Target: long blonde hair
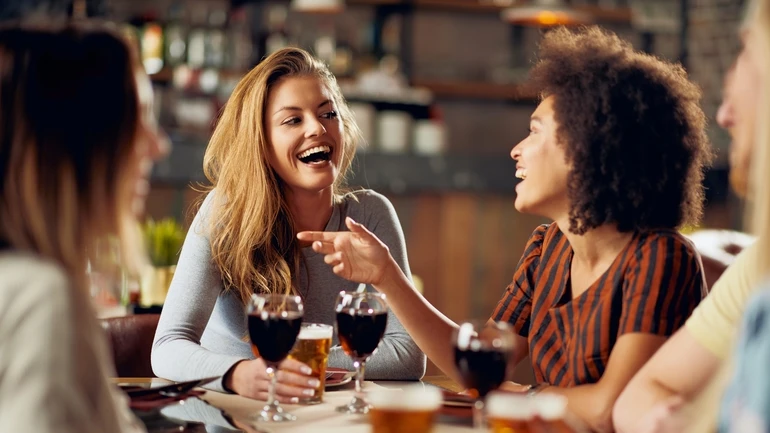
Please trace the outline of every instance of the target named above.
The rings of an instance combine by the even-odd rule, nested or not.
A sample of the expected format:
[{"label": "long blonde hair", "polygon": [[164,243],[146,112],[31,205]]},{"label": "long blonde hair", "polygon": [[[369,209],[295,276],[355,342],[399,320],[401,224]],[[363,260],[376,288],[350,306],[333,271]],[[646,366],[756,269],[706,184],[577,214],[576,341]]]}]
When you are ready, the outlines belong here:
[{"label": "long blonde hair", "polygon": [[[135,228],[136,221],[131,210],[130,161],[134,154],[139,124],[139,103],[135,78],[136,61],[132,51],[120,35],[107,26],[90,21],[60,25],[20,24],[0,27],[0,238],[14,250],[31,252],[60,264],[80,290],[87,290],[86,265],[97,239],[110,235],[124,236]],[[124,251],[127,259],[136,256],[132,251]],[[138,267],[138,260],[128,261]]]},{"label": "long blonde hair", "polygon": [[[770,118],[770,78],[764,82],[756,116],[756,135],[754,140],[749,188],[749,224],[754,234],[758,236],[757,243],[758,253],[756,270],[758,274],[755,281],[760,282],[767,278],[770,274],[770,122],[766,121]],[[747,23],[757,34],[755,39],[758,43],[759,55],[762,63],[764,78],[770,73],[770,0],[753,0],[747,10]]]},{"label": "long blonde hair", "polygon": [[254,291],[272,293],[290,293],[295,290],[293,276],[298,272],[301,255],[291,214],[284,195],[280,180],[269,164],[269,143],[265,129],[265,112],[269,93],[274,85],[285,78],[305,76],[317,77],[329,90],[343,126],[343,148],[339,175],[333,186],[334,198],[339,199],[345,178],[353,159],[359,132],[335,78],[325,65],[303,50],[296,48],[285,48],[274,53],[263,60],[243,77],[234,90],[221,115],[204,156],[204,173],[216,190],[209,217],[208,226],[213,260],[221,273],[225,290],[236,290],[245,303]]}]

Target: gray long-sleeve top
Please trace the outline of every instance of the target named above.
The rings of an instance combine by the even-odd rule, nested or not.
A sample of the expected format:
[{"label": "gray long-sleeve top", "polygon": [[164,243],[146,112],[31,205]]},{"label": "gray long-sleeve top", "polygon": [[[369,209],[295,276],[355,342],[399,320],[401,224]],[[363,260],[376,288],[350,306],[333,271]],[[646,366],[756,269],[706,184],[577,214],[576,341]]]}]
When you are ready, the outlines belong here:
[{"label": "gray long-sleeve top", "polygon": [[[154,373],[160,377],[180,381],[225,374],[232,366],[241,360],[254,358],[248,339],[246,312],[238,294],[232,291],[224,292],[220,272],[212,261],[206,219],[212,205],[213,191],[203,203],[188,232],[164,306],[154,341],[151,360]],[[392,255],[406,275],[411,276],[402,229],[392,204],[383,196],[370,189],[347,194],[341,202],[335,206],[324,231],[346,231],[345,217],[349,216],[364,225],[388,246]],[[366,378],[373,380],[418,380],[425,374],[426,358],[392,312],[388,316],[386,332],[376,352],[366,364]],[[304,264],[300,274],[300,287],[305,309],[303,321],[334,325],[335,318],[334,308],[337,295],[342,290],[353,291],[358,284],[338,277],[323,260],[323,256],[308,247],[302,250]],[[344,354],[335,334],[329,360],[329,366],[353,370],[352,360]],[[224,391],[222,380],[209,384],[210,389]]]}]

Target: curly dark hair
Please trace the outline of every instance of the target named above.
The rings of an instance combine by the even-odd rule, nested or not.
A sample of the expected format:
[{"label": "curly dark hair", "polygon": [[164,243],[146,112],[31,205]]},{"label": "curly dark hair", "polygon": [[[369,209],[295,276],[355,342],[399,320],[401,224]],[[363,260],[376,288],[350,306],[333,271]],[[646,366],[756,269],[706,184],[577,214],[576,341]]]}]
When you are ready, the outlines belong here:
[{"label": "curly dark hair", "polygon": [[544,35],[539,48],[539,59],[530,72],[529,84],[540,92],[542,98],[553,96],[554,117],[558,127],[556,134],[571,167],[568,189],[571,205],[569,216],[571,232],[580,234],[604,224],[615,223],[621,232],[667,228],[672,229],[687,224],[696,224],[702,216],[704,196],[704,170],[712,158],[712,150],[705,130],[706,118],[699,104],[701,93],[698,87],[689,81],[683,67],[634,50],[632,46],[613,33],[596,27],[583,27],[576,29],[557,28]]}]

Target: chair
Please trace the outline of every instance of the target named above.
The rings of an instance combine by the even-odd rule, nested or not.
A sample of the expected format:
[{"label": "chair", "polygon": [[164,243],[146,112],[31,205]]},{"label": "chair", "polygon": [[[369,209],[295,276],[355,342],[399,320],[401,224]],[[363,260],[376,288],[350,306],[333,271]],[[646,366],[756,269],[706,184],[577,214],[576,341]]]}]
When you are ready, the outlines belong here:
[{"label": "chair", "polygon": [[716,282],[728,266],[734,262],[738,254],[750,245],[757,239],[753,236],[745,233],[729,230],[704,229],[694,232],[688,235],[701,257],[705,276],[709,289]]},{"label": "chair", "polygon": [[150,360],[153,341],[160,316],[159,314],[140,314],[104,319],[100,321],[111,345],[113,359],[117,377],[154,377]]}]

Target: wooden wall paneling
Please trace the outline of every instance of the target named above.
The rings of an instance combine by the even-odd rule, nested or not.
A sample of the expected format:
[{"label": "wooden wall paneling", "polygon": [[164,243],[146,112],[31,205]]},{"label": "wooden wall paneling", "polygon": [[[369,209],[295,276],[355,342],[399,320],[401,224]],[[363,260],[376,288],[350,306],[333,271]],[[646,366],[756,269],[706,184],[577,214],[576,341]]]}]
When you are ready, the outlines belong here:
[{"label": "wooden wall paneling", "polygon": [[[410,267],[413,274],[420,277],[423,282],[423,294],[427,300],[437,306],[440,293],[440,248],[441,236],[439,221],[441,210],[441,197],[436,194],[418,194],[420,195],[400,196],[392,199],[394,205],[400,218],[405,235]],[[441,374],[440,370],[429,360],[427,365],[426,374],[431,375]]]},{"label": "wooden wall paneling", "polygon": [[502,203],[497,197],[490,195],[479,195],[477,199],[477,208],[478,216],[475,231],[476,239],[473,258],[473,278],[470,289],[471,295],[472,317],[480,319],[486,319],[490,317],[492,310],[489,305],[490,294],[493,294],[499,290],[499,283],[504,267],[502,263],[505,239],[501,237],[502,213]]},{"label": "wooden wall paneling", "polygon": [[440,253],[439,284],[440,292],[435,305],[452,320],[461,321],[470,318],[470,289],[472,281],[472,255],[474,251],[475,234],[473,229],[476,225],[477,212],[474,195],[467,193],[452,193],[443,195],[441,206],[441,215],[438,223],[440,227],[440,242],[438,249]]}]

